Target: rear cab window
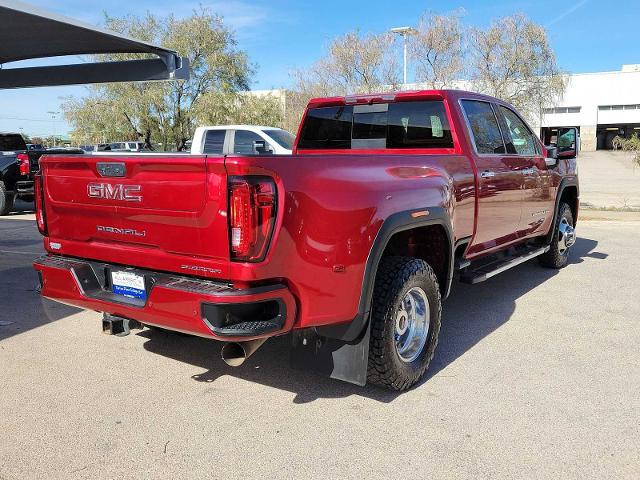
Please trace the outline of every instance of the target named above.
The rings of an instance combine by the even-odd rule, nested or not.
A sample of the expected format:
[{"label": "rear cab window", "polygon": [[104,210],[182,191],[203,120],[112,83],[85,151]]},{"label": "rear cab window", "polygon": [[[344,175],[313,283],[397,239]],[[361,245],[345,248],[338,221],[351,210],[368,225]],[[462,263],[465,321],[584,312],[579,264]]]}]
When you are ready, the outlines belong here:
[{"label": "rear cab window", "polygon": [[22,151],[27,150],[26,144],[22,136],[18,134],[0,134],[0,151],[6,151],[4,152],[15,151]]},{"label": "rear cab window", "polygon": [[453,148],[454,144],[446,109],[442,100],[427,100],[423,101],[404,101],[366,105],[349,105],[343,106],[310,108],[307,112],[297,145],[297,149],[329,150],[388,149],[432,149]]},{"label": "rear cab window", "polygon": [[353,115],[353,105],[342,106],[313,108],[308,110],[301,131],[297,147],[301,149],[351,149],[351,134]]}]

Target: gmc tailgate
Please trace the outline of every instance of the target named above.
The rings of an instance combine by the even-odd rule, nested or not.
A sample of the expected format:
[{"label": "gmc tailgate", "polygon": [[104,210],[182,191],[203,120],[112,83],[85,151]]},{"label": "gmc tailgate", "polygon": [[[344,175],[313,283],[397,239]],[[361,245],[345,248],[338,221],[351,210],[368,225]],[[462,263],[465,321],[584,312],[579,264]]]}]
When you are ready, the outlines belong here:
[{"label": "gmc tailgate", "polygon": [[47,234],[44,247],[52,253],[162,271],[168,271],[214,278],[223,278],[228,274],[229,256],[229,240],[227,218],[227,181],[223,157],[214,157],[168,154],[135,154],[137,155],[43,156],[41,162]]}]

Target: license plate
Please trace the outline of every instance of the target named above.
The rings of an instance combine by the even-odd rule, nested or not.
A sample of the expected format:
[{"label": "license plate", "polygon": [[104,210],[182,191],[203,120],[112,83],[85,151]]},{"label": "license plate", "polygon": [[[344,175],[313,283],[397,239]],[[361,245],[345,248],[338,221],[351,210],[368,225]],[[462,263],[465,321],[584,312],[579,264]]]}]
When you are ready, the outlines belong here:
[{"label": "license plate", "polygon": [[143,276],[130,272],[124,271],[114,271],[111,273],[112,287],[113,293],[131,298],[142,299],[146,299],[146,292],[144,278]]}]

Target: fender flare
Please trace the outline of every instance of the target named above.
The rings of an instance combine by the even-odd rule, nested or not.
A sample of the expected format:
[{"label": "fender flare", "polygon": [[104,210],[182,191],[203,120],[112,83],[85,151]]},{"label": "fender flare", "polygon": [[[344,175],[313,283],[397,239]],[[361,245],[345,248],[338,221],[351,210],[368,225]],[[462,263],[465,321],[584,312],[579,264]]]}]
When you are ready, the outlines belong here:
[{"label": "fender flare", "polygon": [[[449,213],[441,206],[436,207],[428,207],[396,212],[385,219],[376,236],[369,253],[363,278],[357,315],[351,321],[337,325],[331,325],[316,327],[317,333],[323,336],[348,342],[353,342],[362,337],[368,324],[369,315],[371,307],[376,274],[384,251],[394,234],[418,227],[438,225],[443,227],[447,236],[449,245],[449,260],[447,274],[445,280],[445,287],[442,295],[443,301],[448,296],[453,278],[455,250],[453,229]],[[415,218],[410,214],[427,209],[430,215]]]},{"label": "fender flare", "polygon": [[545,243],[550,244],[553,238],[555,231],[556,219],[560,205],[560,200],[565,189],[569,187],[575,187],[577,191],[577,197],[579,200],[579,185],[578,180],[576,176],[571,176],[563,178],[559,186],[555,201],[555,204],[552,224],[550,229],[545,238]]}]

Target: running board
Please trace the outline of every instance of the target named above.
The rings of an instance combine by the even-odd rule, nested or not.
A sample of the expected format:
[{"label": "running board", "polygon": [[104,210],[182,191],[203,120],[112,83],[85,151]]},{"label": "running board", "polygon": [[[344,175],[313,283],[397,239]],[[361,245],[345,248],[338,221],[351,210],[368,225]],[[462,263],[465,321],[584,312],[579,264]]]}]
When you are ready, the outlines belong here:
[{"label": "running board", "polygon": [[549,251],[550,246],[547,246],[531,249],[520,255],[498,260],[481,266],[476,269],[461,273],[460,277],[460,281],[464,283],[474,284],[482,282],[490,278]]}]

